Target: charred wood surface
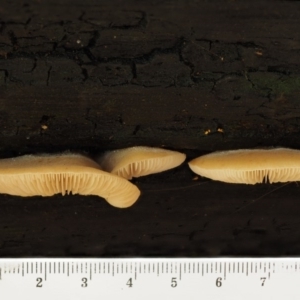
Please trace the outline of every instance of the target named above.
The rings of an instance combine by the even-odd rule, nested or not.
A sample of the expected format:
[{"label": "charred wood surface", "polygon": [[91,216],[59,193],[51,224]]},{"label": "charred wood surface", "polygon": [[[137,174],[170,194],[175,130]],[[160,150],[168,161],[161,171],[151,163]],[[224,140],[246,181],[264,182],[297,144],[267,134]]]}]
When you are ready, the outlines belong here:
[{"label": "charred wood surface", "polygon": [[[30,153],[55,152],[69,150],[83,152],[93,155],[106,150],[141,145],[169,148],[187,153],[189,160],[201,154],[219,150],[277,146],[300,148],[300,1],[194,1],[190,0],[164,1],[113,0],[15,1],[2,0],[0,5],[0,154],[2,158]],[[134,180],[143,193],[139,201],[131,208],[122,210],[111,207],[103,200],[95,197],[67,196],[21,198],[0,194],[0,256],[151,256],[300,255],[300,191],[297,183],[250,186],[219,183],[196,177],[185,164],[178,168],[164,173]]]}]

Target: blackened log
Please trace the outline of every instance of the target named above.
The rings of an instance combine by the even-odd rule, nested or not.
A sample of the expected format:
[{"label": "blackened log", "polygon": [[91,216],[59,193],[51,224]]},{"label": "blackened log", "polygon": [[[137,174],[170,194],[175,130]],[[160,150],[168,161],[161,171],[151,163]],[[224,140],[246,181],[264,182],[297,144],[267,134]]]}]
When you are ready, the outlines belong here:
[{"label": "blackened log", "polygon": [[[201,154],[219,150],[277,146],[300,148],[300,107],[299,103],[300,87],[300,1],[294,1],[140,1],[136,0],[84,1],[6,1],[0,3],[0,157],[10,157],[27,153],[56,152],[68,150],[83,152],[93,155],[106,150],[138,145],[164,147],[188,153],[188,160]],[[143,194],[136,205],[126,210],[115,209],[96,197],[67,196],[22,198],[0,195],[0,256],[163,256],[270,255],[300,255],[299,191],[297,183],[253,186],[225,184],[195,177],[186,164],[175,170],[135,180]]]}]

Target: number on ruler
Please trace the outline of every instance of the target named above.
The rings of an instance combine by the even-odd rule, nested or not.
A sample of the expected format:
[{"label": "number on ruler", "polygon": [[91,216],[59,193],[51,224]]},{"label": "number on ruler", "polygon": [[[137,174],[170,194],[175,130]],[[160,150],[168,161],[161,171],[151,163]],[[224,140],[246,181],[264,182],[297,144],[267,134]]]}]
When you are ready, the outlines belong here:
[{"label": "number on ruler", "polygon": [[177,288],[177,278],[175,277],[173,277],[171,281],[171,287],[175,288],[176,286]]},{"label": "number on ruler", "polygon": [[40,277],[36,279],[37,282],[36,287],[40,287],[38,288],[42,287],[42,277],[41,279]]},{"label": "number on ruler", "polygon": [[216,281],[216,285],[217,287],[221,287],[222,285],[222,278],[220,277],[218,277]]},{"label": "number on ruler", "polygon": [[127,282],[126,285],[127,285],[131,288],[133,286],[132,279],[131,277]]},{"label": "number on ruler", "polygon": [[264,286],[266,279],[266,277],[262,277],[260,278],[262,282],[261,281],[261,286]]},{"label": "number on ruler", "polygon": [[82,278],[82,282],[81,287],[87,287],[88,285],[87,284],[87,280],[88,282],[87,278],[83,277],[85,278]]}]

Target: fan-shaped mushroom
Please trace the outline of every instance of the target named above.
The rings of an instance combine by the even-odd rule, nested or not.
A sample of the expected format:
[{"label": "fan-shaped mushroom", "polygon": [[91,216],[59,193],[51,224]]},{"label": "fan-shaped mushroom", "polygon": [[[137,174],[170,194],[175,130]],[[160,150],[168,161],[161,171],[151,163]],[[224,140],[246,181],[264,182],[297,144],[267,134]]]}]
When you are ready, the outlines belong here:
[{"label": "fan-shaped mushroom", "polygon": [[97,160],[105,171],[112,173],[127,179],[132,179],[132,177],[138,177],[155,173],[158,173],[179,166],[185,159],[187,155],[174,151],[157,148],[138,146],[139,147],[134,147],[107,152]]},{"label": "fan-shaped mushroom", "polygon": [[24,197],[37,195],[46,196],[51,196],[60,192],[63,195],[67,194],[96,195],[106,199],[112,206],[123,208],[130,206],[137,200],[140,194],[139,189],[128,181],[120,177],[101,170],[100,166],[94,161],[82,155],[76,154],[61,154],[59,155],[27,155],[14,158],[4,159],[0,160],[0,193],[22,196]]},{"label": "fan-shaped mushroom", "polygon": [[275,148],[273,149],[236,150],[217,152],[201,156],[189,162],[189,167],[196,173],[207,178],[230,183],[237,183],[254,184],[268,181],[271,183],[277,182],[300,181],[300,151],[298,150],[283,148]]}]

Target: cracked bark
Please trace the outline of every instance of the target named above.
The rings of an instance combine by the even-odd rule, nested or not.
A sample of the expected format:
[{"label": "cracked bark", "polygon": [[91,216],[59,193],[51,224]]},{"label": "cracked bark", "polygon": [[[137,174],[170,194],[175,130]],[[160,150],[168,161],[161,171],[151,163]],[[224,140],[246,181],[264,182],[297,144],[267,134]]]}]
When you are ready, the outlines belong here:
[{"label": "cracked bark", "polygon": [[[58,1],[51,0],[46,4],[2,1],[0,7],[0,157],[9,157],[28,153],[53,152],[68,150],[84,151],[93,154],[110,149],[141,145],[171,148],[188,153],[189,160],[206,152],[229,149],[280,146],[300,148],[299,131],[300,110],[299,103],[300,3],[296,1],[257,1],[248,2],[226,1],[179,1],[175,3],[131,0],[124,2],[117,0],[100,2],[92,0]],[[213,182],[200,178],[196,180],[185,164],[178,169],[134,181],[142,191],[142,196],[135,206],[127,210],[116,210],[97,198],[80,196],[22,199],[5,195],[0,195],[0,255],[5,256],[40,255],[63,256],[113,256],[134,255],[150,256],[279,255],[300,255],[298,188],[297,184],[279,185],[238,186]]]}]

